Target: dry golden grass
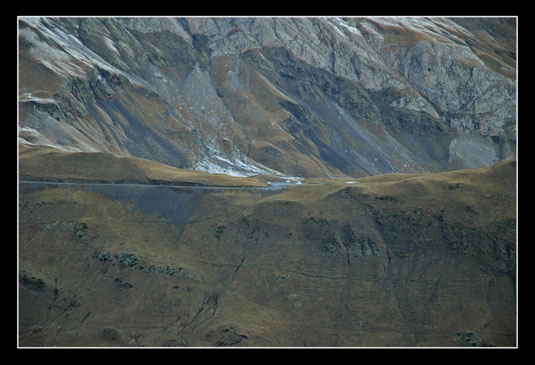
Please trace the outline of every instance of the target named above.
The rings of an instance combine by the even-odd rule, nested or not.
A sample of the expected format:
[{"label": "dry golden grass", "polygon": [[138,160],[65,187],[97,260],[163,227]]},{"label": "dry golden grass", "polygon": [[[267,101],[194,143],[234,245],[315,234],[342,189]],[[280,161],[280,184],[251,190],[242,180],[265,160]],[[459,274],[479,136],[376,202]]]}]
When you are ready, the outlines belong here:
[{"label": "dry golden grass", "polygon": [[35,63],[31,58],[27,56],[27,51],[22,50],[19,59],[19,70],[24,70],[24,72],[19,72],[19,88],[21,92],[32,91],[35,97],[49,98],[58,91],[64,80],[59,76],[44,66],[44,65]]},{"label": "dry golden grass", "polygon": [[19,144],[19,174],[22,179],[52,179],[65,180],[74,179],[83,181],[148,183],[154,180],[163,184],[180,185],[181,183],[211,186],[267,186],[258,179],[253,177],[237,177],[221,174],[212,174],[173,167],[145,159],[128,157],[121,157],[114,154],[101,152],[65,152],[47,147],[29,147]]},{"label": "dry golden grass", "polygon": [[[476,255],[450,249],[442,236],[455,237],[458,228],[477,241],[465,243],[476,248],[494,231],[493,225],[515,218],[516,160],[509,160],[487,168],[431,174],[392,174],[363,178],[307,179],[303,184],[272,192],[227,189],[204,192],[194,189],[144,188],[154,194],[133,194],[139,187],[118,196],[71,186],[25,190],[20,196],[21,345],[26,346],[350,346],[455,346],[455,331],[473,330],[494,346],[514,344],[514,295],[510,279],[502,273],[496,273]],[[72,166],[67,175],[65,164],[77,163],[110,179],[128,171],[127,177],[182,176],[193,173],[147,161],[104,154],[65,153],[45,148],[20,147],[21,163],[24,171],[40,171],[42,177],[88,176],[83,168]],[[322,249],[325,237],[343,242],[348,226],[360,243],[374,241],[374,254],[366,254],[342,245],[338,253]],[[149,270],[151,265],[183,268],[185,275],[169,275]],[[123,254],[136,255],[140,263],[134,268],[111,258]],[[83,222],[89,227],[81,239],[67,227]],[[214,181],[223,178],[199,172],[197,181]],[[44,285],[40,290],[22,278],[37,277]],[[180,208],[176,210],[155,209],[165,204]],[[116,337],[105,337],[106,329],[114,329]],[[414,253],[403,251],[416,241]],[[510,233],[498,233],[504,240],[511,240]],[[133,286],[124,290],[121,283],[129,283]]]}]

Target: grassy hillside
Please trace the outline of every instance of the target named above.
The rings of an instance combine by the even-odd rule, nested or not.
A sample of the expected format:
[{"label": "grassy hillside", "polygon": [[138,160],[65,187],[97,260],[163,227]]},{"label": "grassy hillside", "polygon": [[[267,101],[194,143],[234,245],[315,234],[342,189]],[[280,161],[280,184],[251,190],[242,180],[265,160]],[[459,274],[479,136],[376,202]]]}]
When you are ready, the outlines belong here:
[{"label": "grassy hillside", "polygon": [[106,182],[131,182],[144,183],[157,182],[163,184],[172,184],[176,185],[187,184],[234,186],[267,186],[255,177],[243,178],[220,174],[211,174],[190,170],[176,168],[153,161],[137,158],[118,156],[112,153],[96,152],[64,152],[50,147],[29,147],[19,144],[19,175],[21,180],[27,179],[29,180],[52,179],[65,181]]},{"label": "grassy hillside", "polygon": [[[316,346],[516,346],[516,159],[485,168],[424,175],[395,174],[356,179],[315,179],[281,190],[209,190],[172,187],[80,185],[72,186],[20,184],[19,206],[19,345],[24,346],[253,346],[257,347]],[[147,169],[138,160],[110,158],[100,154],[86,154],[82,166],[107,166],[94,175],[109,180],[121,177],[109,171],[140,171],[136,176],[170,176],[170,171],[162,167]],[[68,171],[43,164],[77,156],[41,150],[22,150],[20,167],[42,165],[40,178],[53,171],[52,177],[95,178],[82,168]],[[213,180],[201,174],[200,183]],[[125,170],[123,160],[132,164]]]}]

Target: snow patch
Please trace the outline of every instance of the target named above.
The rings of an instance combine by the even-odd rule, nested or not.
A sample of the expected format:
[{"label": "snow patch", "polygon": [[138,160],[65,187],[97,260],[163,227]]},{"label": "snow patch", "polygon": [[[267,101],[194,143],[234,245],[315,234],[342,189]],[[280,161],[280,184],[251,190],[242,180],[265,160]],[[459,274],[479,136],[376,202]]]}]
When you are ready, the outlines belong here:
[{"label": "snow patch", "polygon": [[36,135],[40,133],[36,130],[36,129],[28,127],[19,127],[19,133],[21,132],[25,132],[30,134],[34,134]]},{"label": "snow patch", "polygon": [[329,18],[328,25],[329,23],[332,27],[337,33],[343,37],[347,38],[347,35],[346,35],[340,30],[338,26],[338,22],[334,20],[336,18]]},{"label": "snow patch", "polygon": [[194,167],[195,170],[213,173],[242,177],[252,176],[262,174],[281,174],[264,166],[259,166],[253,161],[245,157],[243,162],[241,159],[235,159],[231,160],[228,158],[224,157],[216,150],[212,147],[208,146],[209,151],[211,152],[210,156],[206,156],[204,159],[197,163]]},{"label": "snow patch", "polygon": [[[20,19],[30,27],[19,29],[19,35],[27,39],[32,45],[29,52],[36,61],[41,63],[46,67],[63,77],[75,77],[86,76],[87,70],[95,66],[114,74],[121,74],[134,84],[151,89],[150,85],[134,75],[127,74],[113,66],[97,54],[88,48],[83,44],[73,35],[67,33],[55,24],[54,18],[40,17],[24,17]],[[106,42],[108,46],[113,46],[114,51],[118,51],[110,40]],[[40,39],[45,37],[46,41]]]},{"label": "snow patch", "polygon": [[115,48],[115,43],[110,39],[109,38],[104,36],[104,42],[107,47],[111,50],[119,55],[121,55],[120,54],[116,47]]},{"label": "snow patch", "polygon": [[[348,25],[346,22],[339,18],[335,17],[334,20],[337,24],[337,25],[342,27],[351,33],[355,34],[360,37],[362,37],[362,35],[360,31],[356,28]],[[344,36],[348,37],[345,35],[344,35]]]},{"label": "snow patch", "polygon": [[19,96],[19,102],[35,102],[41,104],[48,104],[52,103],[54,104],[58,103],[54,99],[50,98],[45,98],[35,97],[30,93],[23,93],[23,94]]},{"label": "snow patch", "polygon": [[408,30],[429,35],[436,39],[439,39],[448,43],[456,42],[465,43],[457,34],[462,34],[463,36],[473,38],[474,35],[461,26],[449,19],[434,17],[370,17],[369,20],[388,27],[393,27],[404,28]]}]

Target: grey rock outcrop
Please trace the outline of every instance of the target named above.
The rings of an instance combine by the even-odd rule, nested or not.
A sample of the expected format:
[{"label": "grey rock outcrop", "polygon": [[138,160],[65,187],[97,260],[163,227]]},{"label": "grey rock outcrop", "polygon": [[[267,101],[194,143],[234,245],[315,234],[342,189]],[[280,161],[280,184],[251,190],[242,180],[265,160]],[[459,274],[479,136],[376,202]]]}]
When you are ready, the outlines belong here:
[{"label": "grey rock outcrop", "polygon": [[407,17],[391,18],[277,18],[24,18],[19,19],[20,141],[26,144],[51,145],[66,151],[103,151],[155,160],[174,166],[235,175],[274,174],[301,176],[367,175],[392,172],[426,172],[487,165],[516,155],[516,18],[458,19]]}]

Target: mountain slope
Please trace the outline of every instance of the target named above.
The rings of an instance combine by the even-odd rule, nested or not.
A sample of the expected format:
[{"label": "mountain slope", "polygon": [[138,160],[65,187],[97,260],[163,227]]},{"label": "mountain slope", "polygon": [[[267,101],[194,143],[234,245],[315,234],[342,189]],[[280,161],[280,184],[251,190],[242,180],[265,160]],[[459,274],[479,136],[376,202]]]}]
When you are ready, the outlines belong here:
[{"label": "mountain slope", "polygon": [[95,183],[125,183],[171,185],[192,184],[200,186],[214,186],[267,187],[265,183],[260,180],[261,177],[235,177],[224,174],[211,174],[197,171],[180,169],[158,163],[153,161],[129,157],[121,157],[110,153],[100,152],[66,152],[48,147],[28,147],[19,145],[19,180],[26,181],[49,181]]},{"label": "mountain slope", "polygon": [[[313,346],[497,346],[516,346],[516,159],[485,168],[432,174],[391,174],[355,179],[314,179],[282,190],[193,188],[139,185],[73,184],[19,184],[19,346],[256,346],[260,347]],[[128,169],[130,159],[116,159],[118,170]],[[77,154],[99,162],[99,154]]]},{"label": "mountain slope", "polygon": [[364,176],[390,172],[427,172],[486,166],[516,154],[516,18],[172,18],[48,18],[24,17],[19,19],[19,136],[22,143],[54,146],[63,150],[108,152],[152,160],[172,166],[244,176],[262,174],[310,177],[341,176]]}]

